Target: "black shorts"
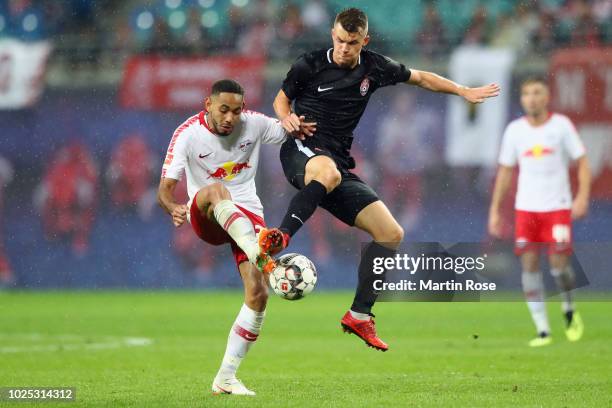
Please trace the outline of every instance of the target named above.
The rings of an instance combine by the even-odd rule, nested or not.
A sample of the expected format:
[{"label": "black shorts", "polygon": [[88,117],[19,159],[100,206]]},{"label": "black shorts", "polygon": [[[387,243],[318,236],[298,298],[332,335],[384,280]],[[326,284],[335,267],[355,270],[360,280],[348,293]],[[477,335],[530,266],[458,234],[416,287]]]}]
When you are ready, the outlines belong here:
[{"label": "black shorts", "polygon": [[[342,177],[341,183],[320,203],[320,207],[325,209],[337,218],[350,226],[354,226],[356,217],[361,210],[370,204],[379,200],[376,192],[356,175],[345,169],[338,167]],[[305,168],[308,161],[318,155],[324,155],[330,157],[337,163],[330,151],[324,147],[312,146],[311,142],[307,148],[299,139],[289,138],[283,144],[280,151],[280,157],[285,176],[290,183],[298,189],[302,189],[304,185]]]}]

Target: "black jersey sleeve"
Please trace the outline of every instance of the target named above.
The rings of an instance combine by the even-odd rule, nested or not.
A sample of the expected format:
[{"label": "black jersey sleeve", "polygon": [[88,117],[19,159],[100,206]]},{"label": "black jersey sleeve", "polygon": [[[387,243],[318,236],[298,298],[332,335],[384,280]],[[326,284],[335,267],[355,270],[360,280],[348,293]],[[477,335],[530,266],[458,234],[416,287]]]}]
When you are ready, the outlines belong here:
[{"label": "black jersey sleeve", "polygon": [[308,63],[305,54],[297,59],[288,72],[286,77],[282,85],[282,89],[286,95],[291,100],[293,100],[303,92],[308,82],[312,70],[310,64]]},{"label": "black jersey sleeve", "polygon": [[402,82],[406,82],[410,78],[411,72],[402,64],[388,57],[381,55],[376,55],[375,59],[378,68],[377,70],[379,78],[378,77],[379,86],[382,87],[396,84]]}]

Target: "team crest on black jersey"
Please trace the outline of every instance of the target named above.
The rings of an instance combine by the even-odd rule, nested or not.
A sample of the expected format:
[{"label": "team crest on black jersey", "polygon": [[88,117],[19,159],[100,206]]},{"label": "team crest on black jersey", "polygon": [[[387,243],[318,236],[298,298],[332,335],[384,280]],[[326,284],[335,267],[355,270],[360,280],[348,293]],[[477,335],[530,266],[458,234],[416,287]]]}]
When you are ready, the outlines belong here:
[{"label": "team crest on black jersey", "polygon": [[364,96],[367,94],[370,84],[369,77],[368,79],[367,77],[363,79],[360,86],[360,93],[363,97]]}]

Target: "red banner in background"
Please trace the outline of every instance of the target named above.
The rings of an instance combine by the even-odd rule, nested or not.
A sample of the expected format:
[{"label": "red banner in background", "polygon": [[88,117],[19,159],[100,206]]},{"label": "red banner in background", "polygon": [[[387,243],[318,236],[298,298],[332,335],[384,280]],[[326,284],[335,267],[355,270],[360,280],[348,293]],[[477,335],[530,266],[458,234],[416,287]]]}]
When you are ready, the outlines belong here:
[{"label": "red banner in background", "polygon": [[567,115],[574,121],[585,145],[593,175],[592,192],[593,198],[612,200],[612,48],[600,48],[570,49],[557,51],[552,57],[549,74],[549,82],[551,89],[553,110]]},{"label": "red banner in background", "polygon": [[204,98],[210,91],[212,85],[215,81],[226,78],[233,79],[240,83],[244,88],[247,107],[252,108],[257,108],[261,102],[264,88],[264,77],[265,59],[235,56],[196,58],[145,57],[136,56],[129,59],[126,64],[120,91],[120,100],[123,107],[148,110],[202,109]]},{"label": "red banner in background", "polygon": [[557,51],[552,56],[549,74],[552,96],[552,104],[555,111],[566,114],[577,124],[586,123],[612,123],[612,48],[602,48],[569,49]]}]

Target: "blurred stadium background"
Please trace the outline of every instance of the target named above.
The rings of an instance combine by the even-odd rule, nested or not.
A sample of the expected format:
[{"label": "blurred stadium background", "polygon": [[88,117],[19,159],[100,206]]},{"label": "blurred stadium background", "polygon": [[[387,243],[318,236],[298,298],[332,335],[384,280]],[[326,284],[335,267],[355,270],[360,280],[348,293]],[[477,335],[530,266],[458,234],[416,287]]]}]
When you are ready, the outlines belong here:
[{"label": "blurred stadium background", "polygon": [[[479,242],[487,239],[486,218],[501,132],[508,121],[521,115],[516,84],[527,75],[537,74],[549,77],[555,110],[569,115],[576,123],[588,149],[594,173],[593,201],[589,217],[576,225],[576,241],[595,242],[612,241],[612,4],[610,0],[379,1],[301,0],[170,0],[156,1],[68,0],[64,1],[0,0],[0,279],[5,286],[25,288],[72,287],[84,288],[115,287],[146,288],[240,286],[228,247],[212,248],[199,242],[188,226],[174,231],[168,217],[156,206],[155,193],[164,154],[175,127],[199,109],[212,81],[230,76],[245,84],[248,107],[273,116],[271,103],[290,64],[301,52],[330,45],[329,31],[335,13],[345,6],[359,6],[370,16],[371,49],[393,57],[410,67],[438,72],[469,85],[495,81],[502,85],[502,97],[473,108],[455,98],[423,92],[407,86],[388,87],[375,95],[356,133],[357,172],[374,186],[406,229],[409,241]],[[320,210],[294,241],[294,250],[308,255],[326,272],[321,287],[353,287],[359,242],[366,239]],[[268,224],[277,225],[293,192],[282,173],[276,147],[264,148],[257,181]],[[512,199],[507,199],[507,215],[511,217]],[[508,224],[505,235],[510,240],[513,228]]]}]

